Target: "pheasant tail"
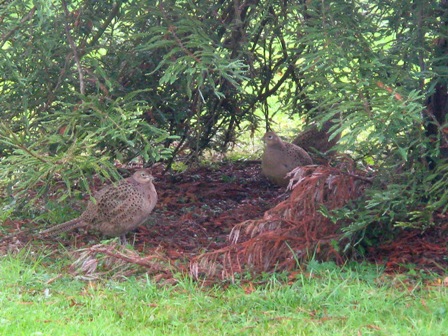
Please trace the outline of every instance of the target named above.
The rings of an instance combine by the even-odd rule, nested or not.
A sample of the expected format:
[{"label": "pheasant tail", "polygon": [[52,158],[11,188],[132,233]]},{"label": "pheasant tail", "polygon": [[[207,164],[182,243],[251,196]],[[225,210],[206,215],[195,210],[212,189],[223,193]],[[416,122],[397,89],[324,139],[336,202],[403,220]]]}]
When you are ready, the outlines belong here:
[{"label": "pheasant tail", "polygon": [[75,228],[81,227],[86,225],[86,223],[79,217],[63,223],[62,223],[48,229],[41,231],[40,234],[42,236],[50,236],[54,235],[71,230]]}]

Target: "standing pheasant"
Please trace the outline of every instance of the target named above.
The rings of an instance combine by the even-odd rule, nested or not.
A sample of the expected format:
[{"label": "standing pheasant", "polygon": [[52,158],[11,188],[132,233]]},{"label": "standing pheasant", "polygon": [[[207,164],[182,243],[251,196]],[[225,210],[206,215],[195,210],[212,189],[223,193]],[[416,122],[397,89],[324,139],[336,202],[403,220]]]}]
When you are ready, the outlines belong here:
[{"label": "standing pheasant", "polygon": [[137,170],[131,177],[122,180],[114,185],[109,185],[98,191],[94,196],[96,202],[90,201],[86,209],[79,217],[45,230],[39,234],[44,237],[57,234],[77,228],[85,226],[98,231],[107,236],[120,236],[121,243],[126,243],[125,234],[136,228],[148,219],[157,202],[157,192],[152,182],[153,178],[148,169]]}]

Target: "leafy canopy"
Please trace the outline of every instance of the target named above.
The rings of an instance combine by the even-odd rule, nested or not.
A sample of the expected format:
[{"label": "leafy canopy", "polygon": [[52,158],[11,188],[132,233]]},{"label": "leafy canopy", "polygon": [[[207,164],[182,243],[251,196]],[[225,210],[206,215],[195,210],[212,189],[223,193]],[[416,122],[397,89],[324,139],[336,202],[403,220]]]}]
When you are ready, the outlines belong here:
[{"label": "leafy canopy", "polygon": [[2,116],[0,131],[0,177],[4,188],[10,188],[18,201],[18,191],[38,190],[37,196],[44,195],[56,176],[71,190],[73,180],[87,188],[87,176],[99,171],[107,178],[115,175],[114,161],[128,162],[139,158],[149,163],[185,153],[195,156],[207,147],[225,151],[243,131],[275,128],[276,113],[299,114],[308,122],[314,121],[320,124],[339,115],[341,122],[332,128],[333,136],[341,132],[340,150],[351,154],[359,168],[370,167],[378,177],[375,186],[350,210],[346,208],[341,216],[350,217],[357,224],[348,228],[349,232],[360,232],[376,221],[427,224],[436,209],[446,210],[448,198],[446,184],[448,171],[446,126],[447,96],[447,23],[448,11],[446,1],[362,1],[279,1],[271,0],[249,1],[170,0],[158,1],[105,1],[83,0],[73,1],[15,0],[0,3],[0,112]]}]

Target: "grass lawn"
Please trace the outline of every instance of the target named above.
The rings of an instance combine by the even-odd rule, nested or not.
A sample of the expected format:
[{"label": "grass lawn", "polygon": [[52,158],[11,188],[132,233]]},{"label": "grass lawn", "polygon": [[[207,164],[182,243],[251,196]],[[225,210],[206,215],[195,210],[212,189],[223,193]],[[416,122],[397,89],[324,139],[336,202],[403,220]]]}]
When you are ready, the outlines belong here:
[{"label": "grass lawn", "polygon": [[63,264],[69,261],[61,260],[59,265],[50,262],[50,257],[36,255],[29,250],[13,256],[9,255],[0,258],[0,335],[448,335],[448,288],[441,285],[441,278],[418,275],[385,275],[375,266],[364,264],[353,264],[340,268],[331,263],[311,262],[306,270],[289,277],[283,274],[268,275],[256,284],[247,280],[227,286],[204,287],[187,277],[180,276],[176,285],[161,286],[142,276],[118,282],[108,279],[92,282],[79,281],[68,275]]}]

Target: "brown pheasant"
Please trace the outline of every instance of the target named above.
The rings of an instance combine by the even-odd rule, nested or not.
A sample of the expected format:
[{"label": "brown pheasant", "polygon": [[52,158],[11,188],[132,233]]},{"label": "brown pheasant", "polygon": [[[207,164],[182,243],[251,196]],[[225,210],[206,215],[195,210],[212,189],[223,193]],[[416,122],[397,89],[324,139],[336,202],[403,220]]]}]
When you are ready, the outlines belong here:
[{"label": "brown pheasant", "polygon": [[121,243],[126,243],[125,234],[136,228],[148,219],[157,202],[157,192],[152,182],[153,178],[148,170],[145,169],[136,171],[131,177],[122,180],[118,183],[114,185],[109,185],[98,191],[94,196],[96,202],[90,201],[86,209],[79,217],[45,230],[39,234],[44,237],[57,234],[76,228],[85,226],[98,231],[107,236],[120,236]]},{"label": "brown pheasant", "polygon": [[274,132],[267,132],[262,138],[265,144],[265,148],[263,153],[261,166],[263,175],[264,175],[272,182],[281,186],[286,186],[290,180],[286,176],[287,173],[298,166],[310,165],[314,162],[306,151],[300,147],[290,143],[282,141]]}]

